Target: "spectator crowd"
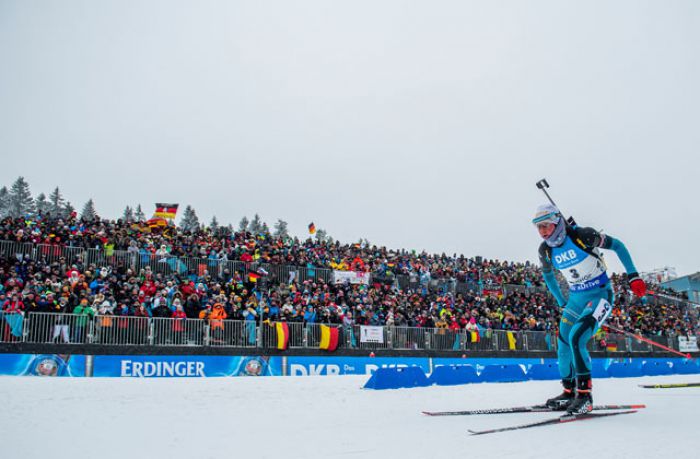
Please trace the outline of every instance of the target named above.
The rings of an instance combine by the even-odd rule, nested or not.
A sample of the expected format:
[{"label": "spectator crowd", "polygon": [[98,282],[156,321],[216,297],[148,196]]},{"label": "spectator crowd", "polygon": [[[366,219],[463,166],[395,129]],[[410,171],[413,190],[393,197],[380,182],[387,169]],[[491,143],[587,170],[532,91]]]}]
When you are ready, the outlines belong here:
[{"label": "spectator crowd", "polygon": [[[120,250],[139,256],[146,254],[157,256],[202,258],[219,262],[234,261],[296,266],[306,270],[319,268],[370,273],[372,281],[367,284],[334,283],[317,277],[310,278],[269,276],[264,272],[253,277],[243,271],[227,269],[155,272],[150,267],[125,264],[91,263],[79,257],[49,259],[38,252],[30,257],[4,253],[0,261],[0,304],[5,317],[30,312],[73,313],[87,318],[97,314],[127,317],[163,317],[201,319],[212,321],[230,320],[403,326],[469,330],[510,330],[557,331],[560,309],[544,290],[539,267],[534,264],[412,252],[362,244],[346,244],[310,238],[306,240],[226,229],[185,231],[173,226],[154,230],[130,222],[102,220],[86,221],[73,217],[65,219],[4,219],[0,224],[0,241],[40,244],[51,247],[68,247],[99,250],[107,255]],[[697,321],[693,311],[674,302],[660,304],[633,297],[628,292],[626,275],[611,277],[617,294],[611,321],[625,330],[653,335],[694,334],[698,332]],[[401,275],[411,281],[403,284],[396,281]],[[471,288],[456,290],[458,282]]]}]

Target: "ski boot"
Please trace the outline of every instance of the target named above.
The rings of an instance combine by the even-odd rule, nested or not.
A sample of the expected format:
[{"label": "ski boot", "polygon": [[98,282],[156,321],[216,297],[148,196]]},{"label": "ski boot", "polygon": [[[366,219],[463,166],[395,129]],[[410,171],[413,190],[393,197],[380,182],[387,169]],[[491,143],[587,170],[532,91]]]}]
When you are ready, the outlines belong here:
[{"label": "ski boot", "polygon": [[562,384],[564,388],[563,392],[559,396],[548,399],[544,405],[554,411],[562,411],[566,410],[573,401],[576,395],[575,384],[573,379],[563,379]]},{"label": "ski boot", "polygon": [[582,415],[590,413],[593,409],[592,393],[592,383],[589,375],[585,377],[579,377],[577,383],[577,393],[575,398],[566,410],[568,415]]}]

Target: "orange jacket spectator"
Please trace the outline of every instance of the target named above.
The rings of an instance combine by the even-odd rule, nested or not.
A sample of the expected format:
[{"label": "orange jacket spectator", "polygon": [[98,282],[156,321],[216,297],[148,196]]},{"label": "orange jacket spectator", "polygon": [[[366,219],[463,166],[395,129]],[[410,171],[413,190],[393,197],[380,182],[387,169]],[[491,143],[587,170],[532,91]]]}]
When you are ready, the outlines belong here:
[{"label": "orange jacket spectator", "polygon": [[228,315],[225,311],[222,304],[216,303],[210,315],[210,324],[212,329],[224,329],[223,319],[226,319]]}]

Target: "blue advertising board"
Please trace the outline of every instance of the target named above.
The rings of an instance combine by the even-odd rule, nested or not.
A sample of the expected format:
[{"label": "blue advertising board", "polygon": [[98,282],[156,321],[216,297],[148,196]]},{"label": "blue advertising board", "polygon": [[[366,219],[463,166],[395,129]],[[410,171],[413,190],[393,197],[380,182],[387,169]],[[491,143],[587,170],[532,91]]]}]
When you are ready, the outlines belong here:
[{"label": "blue advertising board", "polygon": [[94,357],[93,377],[135,377],[139,378],[168,377],[217,377],[240,376],[282,376],[282,361],[281,357],[259,356],[216,356],[190,355],[186,356],[142,355],[117,356],[112,355],[99,355]]},{"label": "blue advertising board", "polygon": [[287,358],[288,375],[293,376],[328,375],[371,375],[377,368],[418,366],[426,372],[429,372],[429,359],[420,357],[413,358],[389,357],[337,357],[327,356],[299,357],[291,356]]},{"label": "blue advertising board", "polygon": [[[0,375],[35,376],[73,376],[156,378],[167,377],[212,377],[255,376],[370,375],[380,368],[418,367],[426,374],[431,373],[431,360],[427,357],[368,357],[314,356],[248,356],[166,355],[97,355],[93,357],[91,369],[86,369],[88,361],[84,355],[50,354],[0,354]],[[671,372],[695,373],[700,371],[695,362],[682,359],[652,358],[601,358],[592,360],[593,377],[617,376],[607,371],[625,365],[639,367],[645,362],[668,365]],[[462,366],[472,366],[480,375],[486,366],[521,366],[526,373],[535,366],[556,366],[556,358],[433,358],[432,369],[443,365]],[[640,370],[626,376],[643,376]],[[556,371],[548,371],[548,380],[551,372],[556,377]]]},{"label": "blue advertising board", "polygon": [[85,376],[85,355],[55,354],[0,354],[0,375],[28,376],[69,377],[76,377]]}]

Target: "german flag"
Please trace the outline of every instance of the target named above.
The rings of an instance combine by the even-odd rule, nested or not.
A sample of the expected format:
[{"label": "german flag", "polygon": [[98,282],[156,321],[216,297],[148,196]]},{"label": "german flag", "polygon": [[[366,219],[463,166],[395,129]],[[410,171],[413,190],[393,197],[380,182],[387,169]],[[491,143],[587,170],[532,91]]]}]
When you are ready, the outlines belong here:
[{"label": "german flag", "polygon": [[168,224],[166,220],[162,218],[156,217],[150,219],[145,223],[147,224],[149,228],[162,228],[167,227]]},{"label": "german flag", "polygon": [[285,322],[278,322],[275,324],[277,335],[277,350],[286,350],[288,346],[289,337],[289,333],[288,324]]},{"label": "german flag", "polygon": [[255,272],[251,272],[248,276],[250,282],[257,282],[257,281],[261,276],[261,275]]},{"label": "german flag", "polygon": [[312,234],[312,235],[316,233],[316,228],[314,223],[312,221],[308,226],[309,233]]},{"label": "german flag", "polygon": [[617,343],[615,342],[607,342],[606,345],[606,350],[610,352],[617,352],[618,348]]},{"label": "german flag", "polygon": [[320,342],[319,349],[326,350],[332,352],[336,350],[338,346],[339,332],[338,328],[326,326],[327,325],[320,325],[321,334],[321,338]]},{"label": "german flag", "polygon": [[176,215],[178,208],[179,204],[156,203],[156,210],[153,217],[158,217],[165,218],[174,219]]}]

